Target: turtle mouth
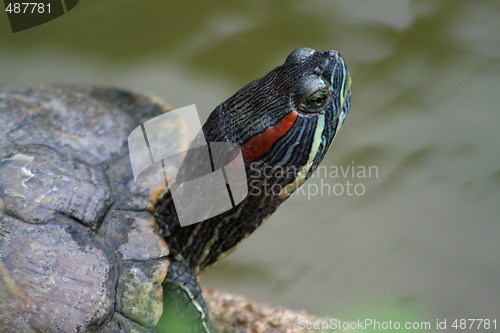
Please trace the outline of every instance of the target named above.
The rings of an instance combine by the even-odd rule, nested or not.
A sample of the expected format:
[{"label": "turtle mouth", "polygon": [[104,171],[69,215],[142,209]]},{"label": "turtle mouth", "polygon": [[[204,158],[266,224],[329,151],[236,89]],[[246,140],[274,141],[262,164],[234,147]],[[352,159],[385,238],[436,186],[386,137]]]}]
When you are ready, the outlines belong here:
[{"label": "turtle mouth", "polygon": [[[338,117],[339,118],[339,122],[338,129],[343,124],[346,118],[350,107],[351,94],[350,83],[343,99],[344,100],[343,105]],[[350,82],[350,78],[349,76],[349,80]]]},{"label": "turtle mouth", "polygon": [[338,92],[338,96],[340,97],[339,106],[340,111],[337,116],[339,120],[339,126],[343,124],[347,115],[348,111],[350,107],[351,91],[352,80],[349,71],[345,62],[343,58],[338,51],[331,50],[330,51],[326,51],[330,57],[331,65],[331,74],[330,81],[333,86],[337,86]]}]

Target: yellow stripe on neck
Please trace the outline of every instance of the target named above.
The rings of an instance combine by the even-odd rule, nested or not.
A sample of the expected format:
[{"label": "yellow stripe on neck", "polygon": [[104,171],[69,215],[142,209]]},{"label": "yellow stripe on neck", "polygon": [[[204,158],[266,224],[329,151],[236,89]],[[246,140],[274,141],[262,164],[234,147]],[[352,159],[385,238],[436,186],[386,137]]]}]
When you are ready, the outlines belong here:
[{"label": "yellow stripe on neck", "polygon": [[281,198],[287,197],[291,194],[300,186],[305,182],[307,174],[311,168],[318,151],[319,147],[321,143],[322,134],[324,129],[325,123],[325,116],[321,114],[318,118],[318,123],[315,132],[312,144],[310,153],[308,157],[307,163],[302,167],[298,173],[296,178],[292,182],[288,184],[280,191],[279,196]]}]

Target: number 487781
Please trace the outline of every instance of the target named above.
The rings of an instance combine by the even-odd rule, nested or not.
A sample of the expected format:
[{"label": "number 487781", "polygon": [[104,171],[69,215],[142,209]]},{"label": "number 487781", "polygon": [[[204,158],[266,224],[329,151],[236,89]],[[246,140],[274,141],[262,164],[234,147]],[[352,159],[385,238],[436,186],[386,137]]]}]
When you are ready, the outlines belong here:
[{"label": "number 487781", "polygon": [[10,14],[39,14],[50,13],[51,7],[50,3],[45,4],[36,2],[25,2],[19,3],[15,2],[11,2],[6,6],[6,11]]}]

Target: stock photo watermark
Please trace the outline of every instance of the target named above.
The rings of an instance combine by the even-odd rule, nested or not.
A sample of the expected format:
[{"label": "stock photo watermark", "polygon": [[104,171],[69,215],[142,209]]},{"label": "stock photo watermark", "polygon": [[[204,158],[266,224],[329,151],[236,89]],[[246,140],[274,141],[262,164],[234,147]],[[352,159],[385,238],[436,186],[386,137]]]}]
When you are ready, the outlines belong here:
[{"label": "stock photo watermark", "polygon": [[247,170],[240,145],[228,142],[207,142],[205,138],[195,104],[176,109],[146,121],[131,132],[128,141],[131,165],[136,183],[145,188],[156,189],[170,189],[181,227],[203,221],[228,211],[244,200],[248,195],[286,198],[293,193],[295,197],[310,199],[317,196],[363,196],[367,190],[366,183],[371,179],[379,179],[379,168],[374,165],[360,165],[352,161],[347,165],[321,165],[312,173],[310,166],[305,167],[269,165],[264,162],[251,163]]},{"label": "stock photo watermark", "polygon": [[324,165],[320,165],[311,177],[309,181],[297,189],[296,195],[306,197],[308,200],[316,196],[346,196],[350,197],[355,196],[360,197],[366,194],[368,180],[379,178],[379,168],[375,165],[357,165],[355,161],[351,161],[351,165],[334,165],[328,166]]},{"label": "stock photo watermark", "polygon": [[432,321],[410,321],[388,320],[381,320],[373,318],[358,319],[351,321],[344,321],[336,319],[331,319],[327,321],[320,321],[310,322],[298,320],[297,324],[300,330],[309,331],[342,330],[360,332],[365,331],[382,331],[386,332],[395,331],[417,331],[421,332],[426,331],[437,331],[451,329],[465,331],[493,331],[497,329],[497,318],[474,318],[436,319]]},{"label": "stock photo watermark", "polygon": [[4,10],[7,15],[13,33],[19,32],[28,29],[35,27],[48,22],[65,14],[74,8],[79,2],[79,0],[48,0],[30,1],[8,0],[4,0]]},{"label": "stock photo watermark", "polygon": [[[355,196],[359,197],[365,195],[367,190],[367,181],[379,178],[379,168],[375,165],[358,165],[355,161],[351,161],[351,165],[320,165],[310,177],[308,181],[298,187],[293,195],[296,197],[305,198],[309,200],[317,196]],[[249,181],[249,192],[254,195],[280,195],[286,185],[277,184],[271,181],[262,183],[261,179],[272,179],[276,178],[291,179],[297,179],[300,172],[293,168],[282,168],[276,167],[266,167],[254,170],[257,177]]]}]

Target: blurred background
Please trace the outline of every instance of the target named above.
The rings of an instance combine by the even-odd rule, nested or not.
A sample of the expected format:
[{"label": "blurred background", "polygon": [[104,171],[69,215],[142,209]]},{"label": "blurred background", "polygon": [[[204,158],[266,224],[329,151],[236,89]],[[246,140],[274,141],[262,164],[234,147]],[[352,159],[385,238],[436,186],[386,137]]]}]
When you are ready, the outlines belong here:
[{"label": "blurred background", "polygon": [[[349,66],[353,81],[352,107],[346,122],[323,164],[331,170],[375,167],[371,175],[349,174],[345,176],[328,173],[312,179],[302,192],[289,199],[272,218],[233,254],[203,275],[201,284],[276,305],[344,319],[362,318],[426,320],[466,318],[500,318],[500,1],[404,0],[219,1],[215,2],[192,1],[82,0],[72,11],[46,24],[15,34],[11,32],[4,10],[0,14],[0,85],[51,83],[108,84],[153,93],[177,107],[195,103],[204,121],[213,108],[248,82],[259,77],[283,62],[289,52],[298,47],[339,50]],[[339,192],[348,181],[357,187],[357,193]]]}]

